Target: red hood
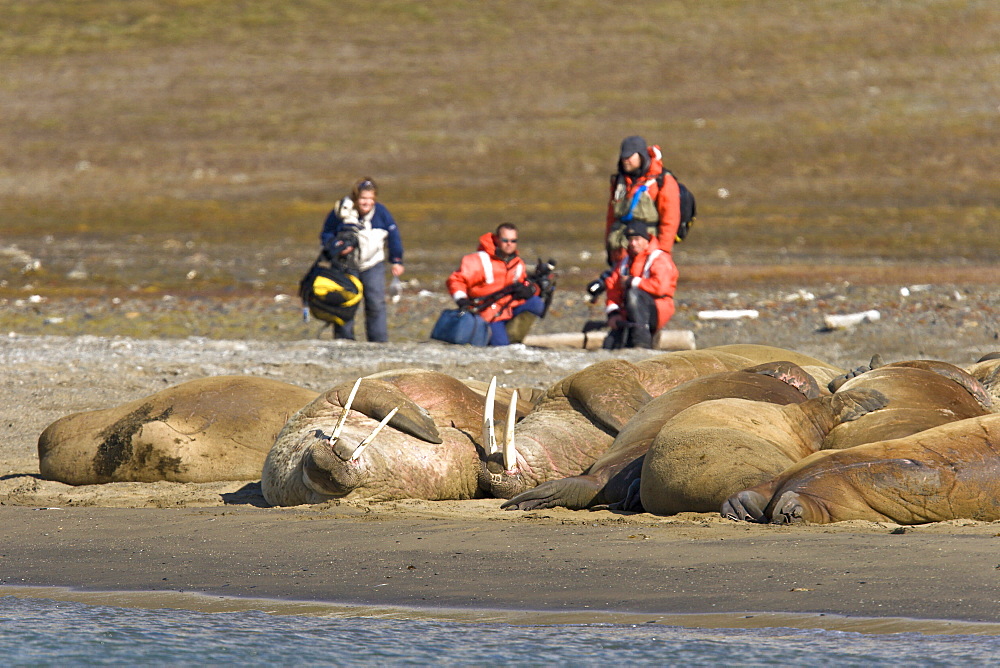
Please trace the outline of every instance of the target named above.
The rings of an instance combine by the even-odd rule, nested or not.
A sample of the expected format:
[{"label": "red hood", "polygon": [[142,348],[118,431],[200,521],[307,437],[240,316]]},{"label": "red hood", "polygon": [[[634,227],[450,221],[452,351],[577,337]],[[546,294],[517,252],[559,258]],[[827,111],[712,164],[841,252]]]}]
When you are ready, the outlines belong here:
[{"label": "red hood", "polygon": [[479,245],[478,250],[487,252],[492,257],[496,251],[496,245],[493,233],[487,232],[482,235],[479,239]]}]

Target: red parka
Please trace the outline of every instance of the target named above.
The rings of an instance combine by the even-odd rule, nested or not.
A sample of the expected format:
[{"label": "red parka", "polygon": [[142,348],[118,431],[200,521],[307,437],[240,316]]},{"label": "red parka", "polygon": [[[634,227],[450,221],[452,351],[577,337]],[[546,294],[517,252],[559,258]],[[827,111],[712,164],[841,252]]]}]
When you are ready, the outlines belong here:
[{"label": "red parka", "polygon": [[[649,165],[644,174],[638,177],[633,177],[626,174],[619,174],[611,181],[611,191],[607,213],[605,239],[607,239],[613,225],[627,208],[636,192],[645,185],[646,189],[640,197],[650,199],[659,220],[647,220],[648,216],[635,216],[635,219],[657,227],[656,239],[661,250],[671,253],[680,223],[680,192],[676,179],[670,174],[664,174],[661,149],[658,145],[648,146]],[[657,183],[657,177],[663,174],[663,184],[661,188]],[[644,208],[640,204],[634,213]]]},{"label": "red parka", "polygon": [[[479,251],[467,255],[462,258],[459,268],[450,275],[446,282],[447,288],[453,299],[469,298],[473,299],[490,295],[515,282],[525,282],[527,272],[525,263],[516,253],[505,262],[496,257],[496,242],[493,233],[485,233],[479,239]],[[511,310],[526,301],[506,295],[479,313],[488,322],[510,319],[513,315]]]},{"label": "red parka", "polygon": [[678,272],[671,255],[660,248],[656,239],[651,239],[646,250],[633,258],[627,254],[616,264],[610,277],[606,279],[607,297],[607,315],[619,310],[625,311],[625,287],[641,289],[653,296],[657,311],[657,331],[665,326],[675,312],[673,297],[678,279]]}]

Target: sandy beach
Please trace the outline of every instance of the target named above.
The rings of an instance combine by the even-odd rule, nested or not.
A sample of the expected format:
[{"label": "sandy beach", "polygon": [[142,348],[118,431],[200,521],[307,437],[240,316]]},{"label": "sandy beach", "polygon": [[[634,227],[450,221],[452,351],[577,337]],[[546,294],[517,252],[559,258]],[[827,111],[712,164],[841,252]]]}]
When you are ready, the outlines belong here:
[{"label": "sandy beach", "polygon": [[[448,501],[340,502],[280,509],[266,507],[257,482],[196,484],[126,483],[73,487],[37,478],[36,437],[49,422],[71,412],[111,406],[196,377],[234,373],[266,376],[319,390],[378,369],[425,365],[468,379],[497,375],[505,385],[540,386],[613,353],[514,348],[498,351],[416,342],[387,345],[311,340],[292,342],[140,339],[9,335],[0,340],[5,398],[2,410],[0,592],[142,606],[205,609],[264,609],[301,613],[313,611],[513,622],[652,621],[697,626],[798,626],[873,632],[1000,633],[1000,524],[961,520],[915,527],[865,522],[803,527],[770,527],[736,523],[712,514],[685,514],[672,517],[605,511],[501,511],[497,500]],[[800,332],[801,351],[816,355],[832,350],[830,334]],[[897,339],[881,337],[883,355],[902,360],[912,331]],[[950,357],[956,362],[969,357],[968,342],[953,336]],[[835,364],[863,361],[861,350],[840,350]],[[755,334],[719,333],[719,344]],[[638,360],[650,351],[623,351],[613,355]]]}]

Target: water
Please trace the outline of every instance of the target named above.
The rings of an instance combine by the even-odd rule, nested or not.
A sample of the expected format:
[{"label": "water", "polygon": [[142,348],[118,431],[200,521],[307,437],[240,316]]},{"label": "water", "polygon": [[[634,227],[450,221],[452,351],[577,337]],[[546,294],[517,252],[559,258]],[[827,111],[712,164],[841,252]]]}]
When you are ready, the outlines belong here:
[{"label": "water", "polygon": [[162,665],[278,665],[383,666],[406,665],[464,666],[579,666],[616,664],[714,666],[718,665],[763,666],[826,663],[838,666],[956,666],[995,665],[1000,656],[1000,636],[904,633],[873,635],[851,632],[781,628],[759,629],[692,629],[656,624],[583,624],[518,626],[509,624],[395,620],[270,614],[258,611],[213,613],[171,609],[138,609],[31,598],[4,596],[0,598],[0,655],[5,666]]}]

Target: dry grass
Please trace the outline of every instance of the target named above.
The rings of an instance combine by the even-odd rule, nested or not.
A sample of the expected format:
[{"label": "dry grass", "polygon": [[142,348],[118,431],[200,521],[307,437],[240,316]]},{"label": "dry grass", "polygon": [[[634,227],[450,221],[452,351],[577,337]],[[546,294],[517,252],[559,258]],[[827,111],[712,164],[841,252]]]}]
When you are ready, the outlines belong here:
[{"label": "dry grass", "polygon": [[[677,258],[683,266],[782,263],[789,257],[822,263],[838,257],[850,264],[992,264],[1000,257],[995,168],[998,151],[1000,7],[990,1],[916,0],[904,3],[639,1],[625,11],[613,3],[393,1],[216,3],[199,0],[70,3],[51,0],[4,2],[0,32],[0,109],[0,212],[4,243],[16,243],[43,260],[43,272],[25,276],[17,267],[0,267],[4,291],[180,290],[210,294],[289,288],[314,254],[316,235],[330,204],[362,173],[380,178],[383,198],[403,224],[411,277],[437,282],[481,232],[506,219],[523,225],[527,256],[545,255],[581,268],[565,280],[582,282],[600,268],[600,229],[608,177],[620,138],[636,132],[664,146],[668,164],[699,196],[700,222]],[[64,278],[81,264],[89,274],[85,283]]]}]

